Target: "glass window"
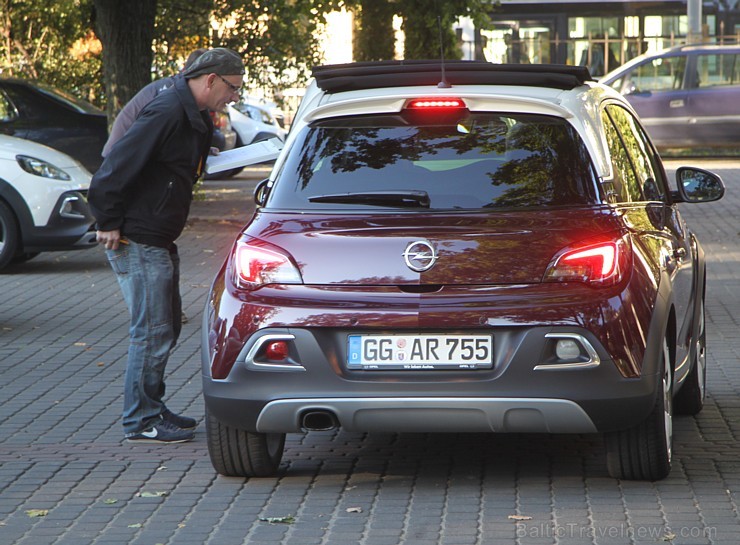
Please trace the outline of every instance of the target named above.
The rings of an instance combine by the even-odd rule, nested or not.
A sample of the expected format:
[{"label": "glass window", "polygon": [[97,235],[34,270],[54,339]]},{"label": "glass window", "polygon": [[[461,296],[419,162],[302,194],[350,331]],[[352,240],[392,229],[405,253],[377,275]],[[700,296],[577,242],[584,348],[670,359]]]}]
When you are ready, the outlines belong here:
[{"label": "glass window", "polygon": [[649,143],[645,133],[634,117],[626,109],[611,104],[607,109],[610,118],[621,136],[622,143],[629,156],[634,176],[623,176],[622,180],[626,183],[626,190],[631,201],[652,200],[665,200],[665,190],[658,163],[658,159]]},{"label": "glass window", "polygon": [[714,87],[740,84],[740,55],[734,54],[716,54],[701,54],[697,56],[697,83],[698,87]]},{"label": "glass window", "polygon": [[[627,151],[617,129],[612,120],[605,110],[602,113],[602,121],[605,131],[605,135],[611,158],[612,166],[612,180],[604,182],[604,188],[606,192],[608,201],[612,203],[624,203],[632,201],[630,189],[634,189],[638,185],[635,173]],[[636,200],[643,200],[639,198]]]},{"label": "glass window", "polygon": [[100,114],[104,113],[103,111],[91,104],[65,91],[42,84],[35,84],[35,88],[40,92],[55,101],[67,107],[80,113],[85,113]]},{"label": "glass window", "polygon": [[637,67],[631,72],[630,80],[631,92],[659,91],[665,91],[682,89],[686,62],[686,56],[681,55],[654,59]]},{"label": "glass window", "polygon": [[587,66],[592,76],[601,76],[619,66],[621,40],[619,38],[619,18],[613,17],[573,17],[568,19],[569,31],[569,37],[573,40],[569,45],[569,57],[572,63],[582,66]]},{"label": "glass window", "polygon": [[423,112],[414,114],[361,116],[333,119],[314,123],[299,134],[266,204],[271,207],[308,209],[355,208],[397,208],[405,206],[420,206],[432,209],[478,209],[482,208],[568,206],[593,203],[597,200],[596,181],[588,152],[574,128],[563,119],[539,115],[476,113],[459,110],[449,114]]},{"label": "glass window", "polygon": [[0,90],[0,122],[8,122],[14,120],[17,116],[17,112],[15,107],[10,100],[2,90]]}]

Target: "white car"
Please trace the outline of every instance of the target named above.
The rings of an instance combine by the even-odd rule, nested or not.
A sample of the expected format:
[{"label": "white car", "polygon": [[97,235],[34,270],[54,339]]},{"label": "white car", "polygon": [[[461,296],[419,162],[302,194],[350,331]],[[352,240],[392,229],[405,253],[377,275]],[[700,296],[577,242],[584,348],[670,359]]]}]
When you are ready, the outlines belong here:
[{"label": "white car", "polygon": [[64,153],[37,143],[5,135],[0,135],[0,270],[10,264],[25,261],[43,251],[91,248],[97,244],[93,225],[94,221],[87,204],[86,195],[92,175],[77,161]]},{"label": "white car", "polygon": [[281,140],[285,140],[286,132],[268,110],[261,106],[240,102],[228,106],[232,127],[237,133],[239,138],[239,145],[247,145],[277,137]]}]

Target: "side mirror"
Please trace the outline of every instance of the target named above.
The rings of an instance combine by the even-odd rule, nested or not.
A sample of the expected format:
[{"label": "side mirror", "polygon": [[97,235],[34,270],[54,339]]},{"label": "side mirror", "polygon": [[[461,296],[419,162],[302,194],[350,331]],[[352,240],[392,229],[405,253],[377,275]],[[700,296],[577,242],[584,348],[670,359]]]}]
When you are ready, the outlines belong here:
[{"label": "side mirror", "polygon": [[254,200],[257,206],[261,207],[265,205],[271,184],[269,179],[264,179],[257,184],[253,193]]},{"label": "side mirror", "polygon": [[725,187],[720,177],[713,173],[702,169],[691,167],[680,167],[676,172],[677,185],[678,191],[673,194],[675,202],[685,202],[690,203],[711,202],[721,199],[724,195]]}]

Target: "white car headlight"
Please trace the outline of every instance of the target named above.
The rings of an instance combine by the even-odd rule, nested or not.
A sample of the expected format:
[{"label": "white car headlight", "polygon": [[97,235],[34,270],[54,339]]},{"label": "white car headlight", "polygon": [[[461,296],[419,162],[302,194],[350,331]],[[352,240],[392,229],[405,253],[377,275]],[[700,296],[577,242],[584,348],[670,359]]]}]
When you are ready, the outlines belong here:
[{"label": "white car headlight", "polygon": [[21,168],[25,171],[31,174],[42,177],[67,181],[71,180],[71,177],[63,170],[43,160],[29,156],[17,155],[16,159]]}]

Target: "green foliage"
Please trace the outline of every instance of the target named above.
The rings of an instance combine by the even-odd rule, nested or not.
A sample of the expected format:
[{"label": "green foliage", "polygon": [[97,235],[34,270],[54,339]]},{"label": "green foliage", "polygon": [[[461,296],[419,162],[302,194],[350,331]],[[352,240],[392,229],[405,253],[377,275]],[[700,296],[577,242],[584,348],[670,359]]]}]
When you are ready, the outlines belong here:
[{"label": "green foliage", "polygon": [[[387,49],[381,49],[379,53],[377,48],[386,48],[387,38],[393,39],[390,20],[394,14],[403,17],[403,29],[405,34],[404,59],[436,59],[440,57],[440,22],[441,24],[441,42],[444,48],[445,59],[457,59],[461,57],[460,47],[452,27],[459,17],[466,16],[472,18],[477,27],[484,25],[489,21],[489,13],[499,3],[494,0],[345,0],[344,5],[355,11],[359,19],[359,23],[356,27],[355,48],[354,55],[357,60],[373,60],[394,57],[388,55]],[[362,13],[370,9],[369,23]]]},{"label": "green foliage", "polygon": [[485,0],[397,0],[401,13],[404,19],[403,28],[406,36],[404,58],[409,59],[436,59],[440,57],[440,40],[444,50],[445,59],[461,59],[461,51],[453,30],[453,25],[459,17],[466,16],[471,17],[478,23],[486,20],[488,12],[491,8],[492,2]]},{"label": "green foliage", "polygon": [[[357,60],[393,58],[393,34],[391,23],[393,14],[403,15],[406,34],[406,58],[439,58],[439,33],[437,16],[441,17],[445,58],[459,58],[458,46],[451,28],[457,17],[463,15],[471,16],[479,23],[494,3],[489,0],[157,0],[157,15],[154,29],[152,79],[176,73],[192,50],[201,47],[229,47],[241,53],[247,66],[247,86],[263,88],[268,93],[303,83],[313,65],[320,63],[318,41],[324,14],[343,6],[357,10],[358,20],[355,55]],[[106,103],[101,47],[94,33],[93,0],[0,0],[0,74],[36,80],[65,89],[103,108]]]},{"label": "green foliage", "polygon": [[92,33],[91,15],[92,11],[92,0],[0,0],[0,75],[9,76],[35,80],[70,91],[99,105],[105,102],[102,80],[100,48]]},{"label": "green foliage", "polygon": [[355,30],[353,48],[355,61],[389,60],[394,58],[395,48],[395,38],[392,24],[395,11],[395,5],[387,1],[369,0],[360,0],[355,13]]},{"label": "green foliage", "polygon": [[[341,5],[341,0],[158,0],[154,33],[152,79],[176,73],[192,50],[201,47],[229,47],[244,55],[249,86],[258,86],[270,91],[304,82],[310,67],[320,62],[317,38],[324,14]],[[102,107],[106,104],[101,48],[94,33],[93,0],[0,0],[0,74],[36,80],[65,89]]]},{"label": "green foliage", "polygon": [[247,69],[248,86],[261,88],[270,91],[292,86],[305,79],[310,67],[319,63],[318,32],[324,15],[341,4],[336,0],[214,0],[213,22],[210,39],[213,46],[230,47],[243,55]]}]

